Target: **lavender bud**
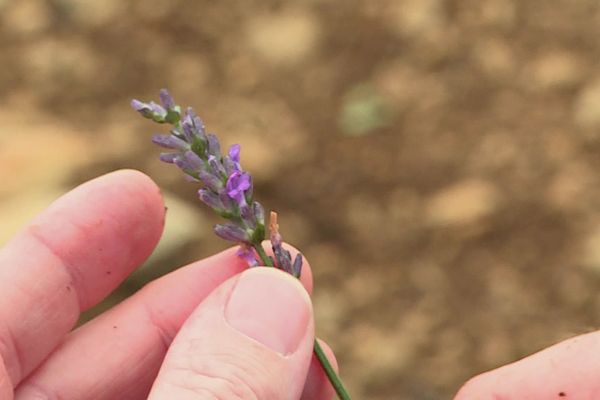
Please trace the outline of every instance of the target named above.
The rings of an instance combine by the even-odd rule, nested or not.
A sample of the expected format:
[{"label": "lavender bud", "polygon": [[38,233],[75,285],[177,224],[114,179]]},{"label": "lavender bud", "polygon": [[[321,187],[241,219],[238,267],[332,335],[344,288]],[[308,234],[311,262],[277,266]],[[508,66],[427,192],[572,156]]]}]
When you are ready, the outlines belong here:
[{"label": "lavender bud", "polygon": [[207,150],[209,155],[213,155],[219,159],[221,158],[220,144],[218,138],[213,134],[209,134],[207,135],[208,143],[208,148]]},{"label": "lavender bud", "polygon": [[193,170],[198,171],[204,168],[204,162],[197,154],[192,151],[189,150],[184,153],[184,156],[187,162],[192,166]]},{"label": "lavender bud", "polygon": [[182,124],[183,131],[187,141],[192,144],[195,140],[199,140],[203,144],[207,142],[204,125],[203,121],[194,114],[192,109],[188,107],[187,113],[183,119]]},{"label": "lavender bud", "polygon": [[204,166],[204,164],[201,158],[193,152],[189,150],[182,154],[174,160],[175,164],[186,173],[192,173],[196,175],[201,171]]},{"label": "lavender bud", "polygon": [[180,157],[180,154],[178,153],[162,153],[159,155],[159,159],[164,162],[172,164],[174,164],[176,159]]},{"label": "lavender bud", "polygon": [[173,149],[181,150],[183,151],[189,149],[189,145],[184,141],[174,135],[167,135],[157,134],[152,136],[152,142],[159,146],[166,148]]},{"label": "lavender bud", "polygon": [[253,196],[253,188],[252,177],[249,173],[248,175],[249,186],[248,188],[245,192],[245,199],[250,202]]},{"label": "lavender bud", "polygon": [[224,209],[228,211],[233,213],[234,212],[234,208],[233,206],[234,204],[231,199],[225,191],[221,191],[223,192],[219,192],[219,198],[224,207]]},{"label": "lavender bud", "polygon": [[152,111],[148,104],[147,104],[136,99],[133,99],[130,104],[132,108],[146,118],[152,118]]},{"label": "lavender bud", "polygon": [[256,229],[256,220],[255,216],[251,207],[246,204],[240,207],[240,215],[242,220],[246,226],[252,229]]},{"label": "lavender bud", "polygon": [[186,111],[186,115],[190,117],[192,122],[194,126],[198,132],[199,133],[205,136],[206,135],[205,130],[205,125],[202,119],[197,116],[194,111],[191,107],[188,107]]},{"label": "lavender bud", "polygon": [[215,234],[224,239],[235,242],[242,242],[246,243],[250,241],[250,237],[246,231],[240,227],[230,223],[225,224],[219,224],[215,225],[214,230]]},{"label": "lavender bud", "polygon": [[208,159],[208,163],[212,173],[215,175],[220,176],[227,176],[225,172],[225,168],[223,167],[222,163],[219,162],[215,156],[209,154]]},{"label": "lavender bud", "polygon": [[235,172],[236,171],[240,171],[240,169],[239,164],[237,164],[233,161],[231,159],[229,155],[225,155],[223,158],[223,163],[222,161],[225,171],[226,175],[229,176]]},{"label": "lavender bud", "polygon": [[273,250],[275,258],[277,262],[277,266],[281,269],[288,273],[292,274],[292,270],[291,257],[290,253],[286,250],[280,245],[277,246],[273,245]]},{"label": "lavender bud", "polygon": [[259,263],[256,257],[254,250],[250,247],[242,244],[236,253],[237,256],[243,259],[247,263],[249,267],[254,267],[259,265]]},{"label": "lavender bud", "polygon": [[161,89],[159,93],[160,100],[163,107],[167,109],[173,109],[175,108],[175,104],[174,100],[166,89]]},{"label": "lavender bud", "polygon": [[199,178],[207,187],[213,191],[218,193],[223,187],[223,182],[217,177],[209,172],[205,171],[206,170],[203,170],[199,171]]},{"label": "lavender bud", "polygon": [[292,266],[292,275],[296,277],[296,278],[300,278],[301,274],[301,271],[303,263],[303,258],[302,256],[299,252],[296,256]]},{"label": "lavender bud", "polygon": [[186,115],[183,119],[181,124],[182,126],[183,133],[185,138],[188,143],[192,143],[194,139],[195,134],[194,131],[194,125],[192,120],[190,116]]},{"label": "lavender bud", "polygon": [[134,99],[131,103],[132,108],[138,112],[146,118],[151,119],[156,122],[161,123],[165,122],[165,117],[167,116],[167,112],[164,108],[157,104],[153,102],[147,103],[142,102],[138,100]]},{"label": "lavender bud", "polygon": [[167,115],[167,110],[162,107],[162,106],[151,101],[152,102],[148,103],[149,106],[153,114],[152,119],[157,122],[163,122],[165,118]]},{"label": "lavender bud", "polygon": [[200,183],[201,181],[195,177],[187,174],[184,174],[184,178],[187,182],[196,183]]},{"label": "lavender bud", "polygon": [[257,222],[258,223],[264,226],[265,222],[265,216],[264,209],[260,203],[255,201],[252,206],[253,208],[253,212]]},{"label": "lavender bud", "polygon": [[213,192],[205,188],[203,188],[198,191],[199,198],[206,204],[213,209],[218,211],[223,210],[223,205],[219,198],[219,196]]}]

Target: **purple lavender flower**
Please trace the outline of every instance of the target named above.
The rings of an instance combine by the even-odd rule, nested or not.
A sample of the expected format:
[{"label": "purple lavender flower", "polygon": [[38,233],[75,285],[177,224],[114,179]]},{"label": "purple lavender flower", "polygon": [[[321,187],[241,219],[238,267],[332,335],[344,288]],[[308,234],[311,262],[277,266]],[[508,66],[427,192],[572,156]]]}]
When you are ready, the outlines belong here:
[{"label": "purple lavender flower", "polygon": [[204,123],[190,107],[183,113],[166,89],[161,89],[160,94],[160,105],[153,102],[145,103],[135,99],[131,103],[132,107],[143,116],[159,123],[168,123],[174,126],[169,133],[154,135],[152,141],[156,144],[173,152],[160,153],[160,159],[165,162],[174,164],[181,169],[189,180],[202,183],[204,187],[198,191],[199,199],[229,222],[216,225],[214,230],[217,235],[227,240],[240,243],[241,247],[237,254],[251,266],[258,265],[260,259],[265,264],[277,267],[299,277],[303,258],[299,255],[292,263],[290,253],[283,249],[278,231],[271,233],[271,237],[274,259],[265,254],[261,243],[265,238],[265,216],[263,207],[253,199],[253,185],[251,175],[243,170],[240,163],[241,146],[237,143],[231,146],[225,156],[221,152],[221,146],[217,137],[213,134],[207,134]]},{"label": "purple lavender flower", "polygon": [[231,199],[235,200],[239,207],[243,207],[247,205],[245,198],[245,191],[251,188],[251,183],[250,174],[239,171],[234,171],[228,178],[226,185],[227,193]]}]

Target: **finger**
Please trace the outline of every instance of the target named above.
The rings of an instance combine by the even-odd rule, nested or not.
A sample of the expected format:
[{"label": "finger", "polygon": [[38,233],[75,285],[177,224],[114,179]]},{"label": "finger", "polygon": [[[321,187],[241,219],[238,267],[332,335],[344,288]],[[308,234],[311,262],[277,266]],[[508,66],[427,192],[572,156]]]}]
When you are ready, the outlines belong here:
[{"label": "finger", "polygon": [[[61,345],[17,390],[17,399],[44,398],[85,399],[106,400],[118,398],[123,400],[146,398],[162,362],[167,349],[176,333],[191,313],[205,297],[224,281],[245,270],[247,266],[236,254],[236,248],[230,248],[224,252],[179,269],[156,280],[122,303],[71,333]],[[305,279],[311,278],[310,266],[306,260],[303,268]],[[285,245],[294,255],[297,251],[290,246]],[[304,287],[312,287],[312,282],[306,281]]]},{"label": "finger", "polygon": [[212,399],[217,398],[298,399],[301,394],[310,362],[314,337],[314,326],[309,296],[294,277],[271,268],[253,268],[227,281],[209,295],[191,315],[181,329],[170,348],[149,396],[150,400],[171,399]]},{"label": "finger", "polygon": [[[335,391],[326,375],[324,370],[316,356],[313,354],[301,400],[331,400],[335,393]],[[321,339],[317,339],[332,366],[337,373],[338,371],[338,365],[334,354],[330,347],[323,341]]]},{"label": "finger", "polygon": [[4,365],[1,361],[0,364],[0,399],[5,400],[13,400],[13,395],[14,395],[12,383],[9,379],[9,377]]},{"label": "finger", "polygon": [[2,296],[0,303],[0,358],[4,364],[14,387],[43,360],[75,324],[81,311],[95,304],[109,293],[137,266],[151,253],[161,235],[164,218],[164,208],[158,188],[147,176],[135,171],[118,171],[83,184],[55,202],[0,251],[0,292]]},{"label": "finger", "polygon": [[499,399],[593,399],[600,398],[600,382],[597,378],[600,374],[600,331],[567,340],[517,362],[483,374],[471,379],[459,392],[454,399],[458,400],[498,398]]}]

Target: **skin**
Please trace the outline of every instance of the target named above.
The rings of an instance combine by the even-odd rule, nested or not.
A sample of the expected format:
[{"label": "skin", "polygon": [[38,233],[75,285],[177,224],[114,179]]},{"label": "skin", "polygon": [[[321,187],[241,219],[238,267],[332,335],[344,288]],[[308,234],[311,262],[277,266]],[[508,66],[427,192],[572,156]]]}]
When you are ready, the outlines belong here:
[{"label": "skin", "polygon": [[[297,351],[283,355],[247,337],[234,332],[221,316],[233,289],[247,269],[231,249],[181,268],[153,282],[117,306],[77,329],[72,330],[81,312],[100,302],[151,254],[161,235],[164,222],[164,205],[158,188],[149,178],[136,171],[117,171],[81,185],[55,202],[0,251],[0,400],[51,399],[210,399],[214,398],[319,400],[332,398],[333,391],[311,351],[313,335],[312,309],[304,291],[312,292],[312,273],[306,262],[300,286],[284,292],[306,302],[307,325],[289,333],[301,339]],[[456,400],[598,399],[600,394],[600,351],[600,331],[567,340],[522,360],[475,377],[465,384],[456,396]],[[279,271],[268,270],[273,285],[290,285],[289,277]],[[337,365],[329,346],[320,342],[336,369]]]},{"label": "skin", "polygon": [[600,350],[600,331],[598,331],[569,339],[514,363],[480,375],[473,378],[464,385],[456,396],[454,400],[510,400],[514,399],[525,400],[567,399],[586,400],[592,400],[600,398]]},{"label": "skin", "polygon": [[[51,399],[211,399],[215,398],[250,399],[332,399],[333,391],[312,355],[314,328],[312,309],[308,295],[312,290],[312,274],[308,263],[304,264],[301,284],[282,272],[259,267],[248,271],[232,249],[180,268],[156,280],[120,304],[77,329],[72,330],[82,312],[101,301],[150,255],[161,235],[165,217],[164,205],[158,188],[147,176],[135,171],[117,171],[83,184],[56,201],[0,251],[0,400]],[[285,341],[295,340],[289,351],[282,353],[256,339],[281,321],[272,321],[259,310],[253,311],[264,324],[253,328],[253,337],[233,327],[247,322],[228,323],[229,302],[242,280],[249,277],[256,280],[268,280],[274,303],[288,299],[302,309],[305,323],[291,323]],[[335,358],[327,345],[324,350],[336,368]],[[253,295],[251,286],[245,295]]]}]

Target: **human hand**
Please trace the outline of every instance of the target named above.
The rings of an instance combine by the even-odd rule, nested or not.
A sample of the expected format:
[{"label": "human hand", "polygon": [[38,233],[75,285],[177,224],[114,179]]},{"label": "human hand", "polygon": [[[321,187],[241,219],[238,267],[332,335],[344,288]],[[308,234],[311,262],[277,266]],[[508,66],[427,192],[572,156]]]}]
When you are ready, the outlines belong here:
[{"label": "human hand", "polygon": [[[265,399],[330,399],[334,392],[312,354],[314,323],[308,292],[312,289],[310,266],[304,263],[301,285],[294,278],[274,269],[256,268],[249,270],[232,249],[181,268],[156,280],[120,304],[72,332],[81,312],[98,303],[147,258],[157,243],[163,229],[164,207],[158,188],[148,177],[136,171],[119,171],[86,183],[59,199],[0,251],[0,400],[55,399],[210,399],[214,398]],[[335,359],[327,346],[325,352],[335,365]]]},{"label": "human hand", "polygon": [[598,331],[569,339],[539,352],[522,360],[477,376],[466,383],[456,396],[454,400],[486,400],[490,399],[507,400],[594,399],[600,399],[600,331]]}]

